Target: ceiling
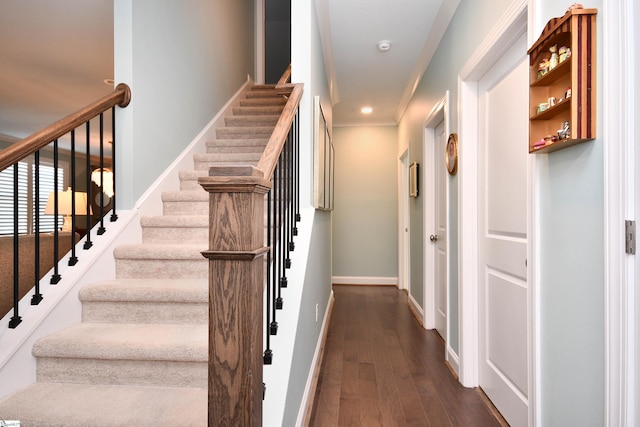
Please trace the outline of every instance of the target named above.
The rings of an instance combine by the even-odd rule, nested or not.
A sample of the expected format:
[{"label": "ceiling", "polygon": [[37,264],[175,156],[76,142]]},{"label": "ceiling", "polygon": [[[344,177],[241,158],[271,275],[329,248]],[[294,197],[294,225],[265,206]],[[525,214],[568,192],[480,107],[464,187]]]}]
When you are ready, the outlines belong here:
[{"label": "ceiling", "polygon": [[[112,90],[103,80],[113,78],[113,0],[22,0],[18,1],[0,0],[0,126],[0,141],[14,142],[75,111]],[[327,75],[330,81],[334,125],[397,124],[460,0],[316,0]],[[383,40],[389,41],[391,48],[386,52],[380,52],[376,45]],[[363,115],[359,109],[366,105],[374,109],[370,115]]]},{"label": "ceiling", "polygon": [[[333,122],[334,126],[398,123],[411,97],[461,0],[316,0],[321,37],[333,105]],[[389,41],[390,49],[384,53],[376,47],[380,41]],[[367,115],[360,113],[363,106],[370,106],[373,111]]]},{"label": "ceiling", "polygon": [[113,78],[113,0],[22,0],[18,1],[0,0],[0,141],[12,142],[25,137],[79,109],[113,90],[104,80]]}]

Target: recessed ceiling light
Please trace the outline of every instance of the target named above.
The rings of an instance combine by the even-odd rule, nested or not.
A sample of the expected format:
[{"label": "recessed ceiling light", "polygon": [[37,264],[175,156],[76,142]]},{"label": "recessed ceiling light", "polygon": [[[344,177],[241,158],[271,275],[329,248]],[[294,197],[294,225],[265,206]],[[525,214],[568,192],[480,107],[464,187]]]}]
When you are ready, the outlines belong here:
[{"label": "recessed ceiling light", "polygon": [[373,110],[372,107],[363,107],[361,110],[362,113],[364,114],[368,114],[372,113]]},{"label": "recessed ceiling light", "polygon": [[379,42],[378,41],[377,47],[380,52],[386,52],[390,50],[391,46],[391,42],[387,40],[383,40]]},{"label": "recessed ceiling light", "polygon": [[104,79],[103,82],[108,85],[113,86],[115,82],[114,79],[110,78],[106,79]]}]

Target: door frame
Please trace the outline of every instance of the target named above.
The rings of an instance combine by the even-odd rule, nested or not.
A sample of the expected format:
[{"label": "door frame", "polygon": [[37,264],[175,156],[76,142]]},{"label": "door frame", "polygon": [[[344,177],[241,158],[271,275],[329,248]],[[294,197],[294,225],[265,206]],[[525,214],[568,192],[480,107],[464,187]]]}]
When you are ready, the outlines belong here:
[{"label": "door frame", "polygon": [[639,129],[635,122],[638,114],[640,90],[635,78],[640,71],[635,49],[640,41],[640,33],[636,28],[635,18],[640,14],[633,0],[613,1],[604,0],[603,21],[603,86],[604,124],[603,141],[604,160],[605,266],[605,350],[606,354],[605,389],[605,417],[607,426],[633,426],[640,421],[635,403],[640,395],[638,388],[638,349],[636,320],[638,315],[636,279],[640,267],[637,254],[629,257],[624,252],[624,219],[637,220],[638,208],[637,189],[635,181],[638,165],[638,154],[635,144]]},{"label": "door frame", "polygon": [[[444,122],[444,132],[445,136],[450,134],[450,92],[448,89],[444,95],[434,106],[426,118],[423,125],[423,151],[424,155],[423,180],[424,185],[423,210],[423,255],[424,259],[423,266],[424,287],[423,298],[424,315],[423,322],[425,329],[434,329],[437,306],[435,299],[436,294],[435,279],[435,264],[436,248],[427,238],[428,230],[433,229],[436,219],[434,210],[432,209],[436,193],[436,161],[444,161],[444,159],[438,159],[435,153],[435,128],[440,122]],[[445,198],[446,256],[446,269],[445,273],[446,293],[446,336],[442,337],[445,341],[445,358],[457,373],[459,371],[458,358],[449,345],[450,341],[450,328],[449,313],[450,301],[449,297],[450,275],[450,222],[449,218],[450,210],[450,184],[449,179],[445,179]]]},{"label": "door frame", "polygon": [[409,195],[408,183],[409,177],[409,150],[407,149],[398,157],[398,192],[399,196],[398,211],[398,280],[398,288],[408,291],[410,282],[410,246]]},{"label": "door frame", "polygon": [[[478,83],[486,72],[498,61],[515,40],[524,34],[531,25],[532,16],[529,12],[529,0],[516,0],[510,6],[494,28],[483,41],[461,70],[458,79],[459,135],[459,165],[458,220],[459,274],[460,380],[465,387],[476,387],[479,383],[479,325],[478,268],[478,226],[476,213],[478,206],[478,153],[477,149],[479,100],[478,95]],[[538,319],[536,312],[537,295],[534,270],[531,266],[535,266],[535,218],[534,203],[537,192],[533,172],[535,168],[535,156],[529,156],[527,163],[527,249],[528,317],[529,373],[528,377],[529,425],[534,425],[537,417],[539,360],[537,343]],[[529,32],[528,39],[530,46],[532,36]]]}]

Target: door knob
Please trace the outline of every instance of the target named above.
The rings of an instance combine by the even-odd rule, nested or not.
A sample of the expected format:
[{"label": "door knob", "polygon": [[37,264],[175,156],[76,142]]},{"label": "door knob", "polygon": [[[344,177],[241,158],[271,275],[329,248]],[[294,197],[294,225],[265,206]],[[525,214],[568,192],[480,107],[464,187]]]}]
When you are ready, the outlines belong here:
[{"label": "door knob", "polygon": [[436,235],[430,235],[430,241],[435,242],[439,241],[438,240],[438,236]]}]

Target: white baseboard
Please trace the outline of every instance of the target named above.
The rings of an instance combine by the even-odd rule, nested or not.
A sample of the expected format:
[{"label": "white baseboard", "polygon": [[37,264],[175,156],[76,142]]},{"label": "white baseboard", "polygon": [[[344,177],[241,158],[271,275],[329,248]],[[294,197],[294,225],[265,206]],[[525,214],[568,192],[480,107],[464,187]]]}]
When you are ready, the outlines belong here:
[{"label": "white baseboard", "polygon": [[408,295],[408,304],[410,309],[416,318],[424,328],[424,311],[410,293]]},{"label": "white baseboard", "polygon": [[460,366],[459,357],[454,351],[449,344],[446,344],[446,361],[448,362],[450,366],[458,376],[459,378],[460,370]]},{"label": "white baseboard", "polygon": [[332,290],[329,300],[321,328],[321,332],[317,344],[312,362],[312,368],[309,373],[305,389],[300,406],[296,426],[301,427],[309,424],[314,402],[315,393],[322,363],[326,340],[334,302],[334,294]]},{"label": "white baseboard", "polygon": [[364,276],[332,276],[332,284],[353,285],[363,285],[394,286],[398,285],[398,277],[380,277],[374,276],[370,277]]}]

